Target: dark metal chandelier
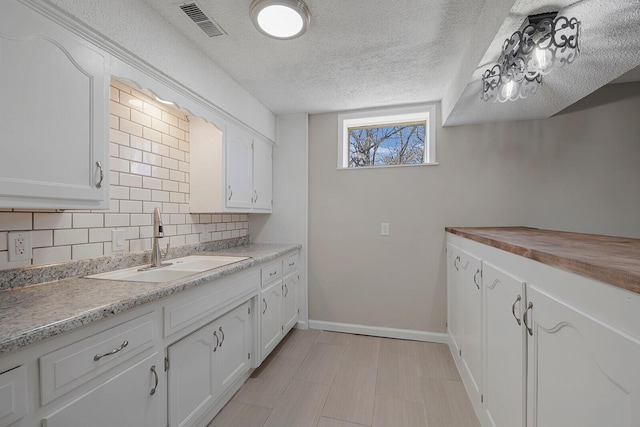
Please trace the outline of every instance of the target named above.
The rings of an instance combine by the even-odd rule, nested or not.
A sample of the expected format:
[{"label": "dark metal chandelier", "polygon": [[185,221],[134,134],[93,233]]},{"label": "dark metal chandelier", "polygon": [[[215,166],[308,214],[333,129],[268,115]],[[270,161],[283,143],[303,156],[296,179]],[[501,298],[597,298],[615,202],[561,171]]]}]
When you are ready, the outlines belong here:
[{"label": "dark metal chandelier", "polygon": [[485,101],[500,102],[525,98],[536,93],[542,82],[542,75],[548,74],[552,70],[574,62],[579,54],[578,38],[579,38],[580,23],[576,18],[558,17],[557,11],[529,16],[524,22],[520,30],[515,32],[503,45],[502,52],[497,64],[485,71],[482,77],[482,90],[481,99]]}]

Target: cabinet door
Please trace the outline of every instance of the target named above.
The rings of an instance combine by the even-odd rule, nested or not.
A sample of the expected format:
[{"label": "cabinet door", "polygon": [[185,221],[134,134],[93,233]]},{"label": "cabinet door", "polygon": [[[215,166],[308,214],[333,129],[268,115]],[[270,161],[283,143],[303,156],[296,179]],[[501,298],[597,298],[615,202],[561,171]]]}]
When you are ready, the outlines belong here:
[{"label": "cabinet door", "polygon": [[280,340],[282,335],[281,311],[282,309],[282,292],[283,284],[282,280],[278,280],[272,285],[265,289],[260,293],[261,321],[261,358],[263,359],[273,350]]},{"label": "cabinet door", "polygon": [[0,159],[0,208],[108,208],[108,177],[109,173],[107,111],[109,86],[106,55],[28,7],[13,1],[3,3],[0,19],[0,91],[2,98],[0,105],[0,127],[3,141]]},{"label": "cabinet door", "polygon": [[249,303],[246,303],[226,314],[215,322],[215,326],[220,340],[219,344],[215,350],[215,365],[214,370],[216,387],[218,390],[218,394],[221,394],[231,385],[246,372],[250,369],[250,359],[252,330],[251,325],[251,316],[249,312]]},{"label": "cabinet door", "polygon": [[461,250],[459,268],[461,272],[457,290],[460,304],[460,347],[462,364],[471,378],[471,385],[477,395],[470,397],[480,399],[481,393],[482,358],[482,291],[482,277],[481,260]]},{"label": "cabinet door", "polygon": [[226,194],[226,204],[227,208],[238,208],[251,209],[253,200],[253,184],[252,180],[253,156],[253,140],[250,134],[233,126],[229,125],[227,129],[225,150]]},{"label": "cabinet door", "polygon": [[99,427],[125,426],[148,427],[155,427],[160,425],[159,414],[159,400],[162,393],[157,392],[151,393],[156,385],[156,378],[160,378],[162,368],[158,361],[158,353],[155,353],[116,375],[103,384],[47,416],[42,421],[43,427],[64,427],[89,425]]},{"label": "cabinet door", "polygon": [[170,364],[168,372],[168,414],[170,427],[183,427],[192,425],[208,410],[216,397],[214,386],[215,382],[214,371],[214,354],[213,349],[216,343],[214,336],[215,328],[213,324],[209,324],[184,338],[168,348],[168,353]]},{"label": "cabinet door", "polygon": [[268,212],[272,212],[272,172],[273,158],[272,154],[273,150],[271,143],[258,139],[254,139],[254,149],[253,176],[254,202],[253,206],[254,210],[258,210]]},{"label": "cabinet door", "polygon": [[528,344],[528,380],[527,425],[533,427],[564,427],[568,426],[597,427],[605,426],[626,427],[637,426],[640,419],[640,370],[637,365],[640,358],[640,342],[532,286],[527,289],[530,308],[525,314],[524,318],[531,329]]},{"label": "cabinet door", "polygon": [[460,332],[459,327],[460,309],[460,305],[458,293],[460,278],[460,258],[459,254],[460,250],[455,245],[447,244],[447,299],[448,309],[447,322],[448,328],[453,344],[455,356],[459,358],[459,350]]},{"label": "cabinet door", "polygon": [[297,291],[299,279],[299,274],[296,272],[285,277],[283,284],[283,309],[282,311],[283,315],[282,320],[284,328],[283,333],[285,334],[296,324],[298,319],[297,298]]},{"label": "cabinet door", "polygon": [[490,421],[494,427],[510,427],[523,426],[525,421],[526,336],[521,320],[525,305],[525,284],[511,275],[483,261],[482,268],[484,291],[484,356],[484,406]]}]

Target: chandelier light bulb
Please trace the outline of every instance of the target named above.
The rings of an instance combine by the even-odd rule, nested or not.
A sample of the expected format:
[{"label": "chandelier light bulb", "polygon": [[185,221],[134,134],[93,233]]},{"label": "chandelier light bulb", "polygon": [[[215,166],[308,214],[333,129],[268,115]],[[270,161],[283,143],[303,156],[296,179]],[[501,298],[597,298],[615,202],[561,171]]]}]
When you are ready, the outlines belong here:
[{"label": "chandelier light bulb", "polygon": [[503,87],[502,90],[502,94],[505,99],[510,99],[514,93],[516,85],[514,80],[510,79]]},{"label": "chandelier light bulb", "polygon": [[552,53],[548,49],[544,49],[536,47],[533,52],[532,58],[530,62],[530,68],[535,71],[546,73],[551,65],[552,61]]}]

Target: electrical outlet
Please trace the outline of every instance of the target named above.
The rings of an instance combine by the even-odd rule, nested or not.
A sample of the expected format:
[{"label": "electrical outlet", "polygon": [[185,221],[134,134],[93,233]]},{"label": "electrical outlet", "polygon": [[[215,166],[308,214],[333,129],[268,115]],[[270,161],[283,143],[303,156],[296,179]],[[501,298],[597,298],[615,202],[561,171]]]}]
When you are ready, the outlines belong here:
[{"label": "electrical outlet", "polygon": [[31,231],[22,231],[18,232],[8,232],[8,261],[29,260],[32,258],[32,250]]},{"label": "electrical outlet", "polygon": [[381,223],[381,233],[380,231],[381,236],[388,236],[389,234],[389,230],[390,224],[388,223]]}]

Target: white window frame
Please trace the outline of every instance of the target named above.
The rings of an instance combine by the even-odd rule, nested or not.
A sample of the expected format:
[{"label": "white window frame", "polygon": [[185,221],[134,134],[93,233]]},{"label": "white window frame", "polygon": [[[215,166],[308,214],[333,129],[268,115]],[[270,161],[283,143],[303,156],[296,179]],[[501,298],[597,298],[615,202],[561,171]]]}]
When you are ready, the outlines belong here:
[{"label": "white window frame", "polygon": [[[338,116],[339,123],[338,128],[338,169],[348,170],[361,169],[417,166],[430,165],[437,165],[436,156],[436,128],[435,124],[436,116],[436,104],[426,104],[417,106],[386,109],[343,114]],[[349,128],[365,126],[392,125],[396,123],[416,122],[414,121],[425,121],[425,153],[423,163],[417,164],[368,166],[358,167],[349,167]]]}]

